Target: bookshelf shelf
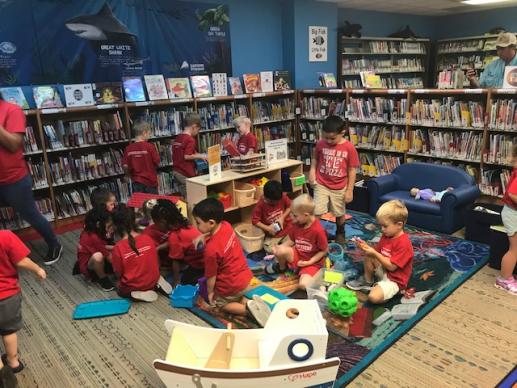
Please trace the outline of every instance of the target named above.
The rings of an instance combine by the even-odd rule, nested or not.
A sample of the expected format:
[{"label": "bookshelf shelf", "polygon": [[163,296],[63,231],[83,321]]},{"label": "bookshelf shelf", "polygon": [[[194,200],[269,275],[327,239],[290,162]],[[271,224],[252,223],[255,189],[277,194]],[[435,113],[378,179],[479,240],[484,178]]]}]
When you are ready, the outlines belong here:
[{"label": "bookshelf shelf", "polygon": [[209,133],[215,131],[225,131],[234,130],[236,129],[235,126],[225,126],[227,127],[216,128],[208,129],[204,129],[199,132],[200,133]]},{"label": "bookshelf shelf", "polygon": [[75,147],[67,147],[55,149],[50,149],[46,150],[47,155],[48,154],[52,154],[62,152],[80,151],[86,149],[99,147],[106,146],[110,146],[124,144],[130,142],[127,140],[121,140],[119,141],[115,141],[107,143],[88,144],[82,145]]},{"label": "bookshelf shelf", "polygon": [[423,56],[427,55],[426,53],[418,52],[411,52],[407,51],[409,52],[344,52],[340,53],[343,55],[350,56],[361,56],[366,55],[364,56],[370,55],[374,56],[381,55],[393,56],[398,55],[416,55]]},{"label": "bookshelf shelf", "polygon": [[[386,71],[382,71],[374,69],[371,71],[373,71],[377,74],[394,74],[415,73],[425,73],[425,70],[421,69],[417,69],[411,70],[410,69],[406,70],[402,70],[392,71],[394,70]],[[342,76],[359,76],[361,72],[350,72],[348,73],[342,73]],[[360,70],[363,71],[370,71],[366,69],[364,70]]]},{"label": "bookshelf shelf", "polygon": [[276,119],[263,121],[255,121],[251,124],[256,125],[264,125],[278,123],[295,120],[295,117],[293,116],[294,117]]},{"label": "bookshelf shelf", "polygon": [[409,156],[425,157],[427,158],[440,159],[456,161],[460,161],[470,163],[474,163],[478,164],[482,161],[479,159],[468,159],[463,157],[445,156],[441,156],[424,153],[409,152],[405,153]]},{"label": "bookshelf shelf", "polygon": [[86,182],[90,182],[105,179],[123,176],[125,174],[123,173],[119,173],[115,174],[112,174],[98,177],[90,178],[86,178],[82,180],[77,180],[66,182],[58,183],[54,183],[53,182],[52,187],[60,187],[70,185],[78,184]]}]

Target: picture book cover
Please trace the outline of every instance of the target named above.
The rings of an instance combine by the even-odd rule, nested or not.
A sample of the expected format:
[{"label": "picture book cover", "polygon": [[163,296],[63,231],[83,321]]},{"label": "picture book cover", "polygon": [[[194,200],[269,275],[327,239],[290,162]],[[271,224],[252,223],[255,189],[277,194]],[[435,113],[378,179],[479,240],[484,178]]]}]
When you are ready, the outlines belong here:
[{"label": "picture book cover", "polygon": [[121,84],[117,82],[111,83],[99,83],[93,84],[93,91],[94,95],[95,103],[99,105],[104,104],[109,104],[120,103],[123,101]]},{"label": "picture book cover", "polygon": [[360,76],[362,84],[364,88],[383,88],[382,81],[379,75],[377,75],[372,71],[362,71],[364,72],[360,72]]},{"label": "picture book cover", "polygon": [[241,85],[240,77],[229,77],[230,90],[231,90],[232,95],[238,95],[243,94],[242,83]]},{"label": "picture book cover", "polygon": [[258,74],[243,74],[243,77],[245,89],[246,93],[250,93],[261,92],[260,81],[260,75]]},{"label": "picture book cover", "polygon": [[194,97],[211,97],[212,93],[209,76],[207,75],[199,75],[197,76],[191,76],[192,87],[193,91]]},{"label": "picture book cover", "polygon": [[274,90],[276,91],[283,90],[287,90],[291,89],[291,79],[289,71],[285,70],[278,70],[280,71],[275,71],[273,74]]},{"label": "picture book cover", "polygon": [[168,99],[168,95],[163,75],[159,74],[160,75],[144,75],[144,79],[148,95],[150,100],[161,100]]},{"label": "picture book cover", "polygon": [[58,92],[55,86],[37,86],[33,88],[33,93],[34,99],[36,103],[37,108],[62,108],[63,106]]},{"label": "picture book cover", "polygon": [[167,78],[167,85],[169,94],[169,98],[173,99],[174,98],[192,98],[192,93],[189,80],[188,78]]},{"label": "picture book cover", "polygon": [[124,91],[125,99],[128,102],[137,102],[146,101],[142,80],[140,77],[123,77],[122,79]]},{"label": "picture book cover", "polygon": [[271,71],[262,71],[264,72],[260,72],[260,76],[261,88],[262,92],[273,92],[274,88],[273,87],[273,72]]},{"label": "picture book cover", "polygon": [[29,105],[24,95],[21,87],[6,87],[4,88],[0,88],[0,92],[4,100],[11,103],[15,104],[19,106],[23,109],[30,109]]},{"label": "picture book cover", "polygon": [[227,74],[225,73],[213,73],[212,76],[212,83],[213,95],[216,96],[227,96],[228,94],[227,81]]},{"label": "picture book cover", "polygon": [[333,73],[323,73],[319,72],[318,75],[320,83],[321,86],[327,88],[336,88],[337,84],[335,76]]},{"label": "picture book cover", "polygon": [[231,139],[224,139],[222,143],[223,146],[230,156],[239,156],[241,155],[236,146],[232,141]]},{"label": "picture book cover", "polygon": [[65,101],[67,107],[71,107],[90,106],[94,105],[93,89],[91,84],[71,84],[69,85],[64,85]]}]

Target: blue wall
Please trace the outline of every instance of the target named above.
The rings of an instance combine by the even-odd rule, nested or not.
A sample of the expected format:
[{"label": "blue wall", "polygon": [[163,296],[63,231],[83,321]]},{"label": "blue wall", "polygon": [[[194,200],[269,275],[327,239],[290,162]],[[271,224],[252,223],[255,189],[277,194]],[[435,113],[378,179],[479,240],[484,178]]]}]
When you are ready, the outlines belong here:
[{"label": "blue wall", "polygon": [[339,8],[338,13],[338,26],[344,25],[345,20],[353,24],[360,24],[362,27],[361,32],[362,36],[387,36],[408,25],[417,36],[425,38],[434,36],[435,31],[435,21],[433,17],[416,15],[402,14],[383,12],[359,10]]},{"label": "blue wall", "polygon": [[440,39],[469,36],[481,35],[490,30],[496,27],[502,27],[513,32],[517,32],[517,7],[496,9],[487,11],[466,13],[448,16],[444,16],[436,17],[437,21],[436,26],[435,39]]}]

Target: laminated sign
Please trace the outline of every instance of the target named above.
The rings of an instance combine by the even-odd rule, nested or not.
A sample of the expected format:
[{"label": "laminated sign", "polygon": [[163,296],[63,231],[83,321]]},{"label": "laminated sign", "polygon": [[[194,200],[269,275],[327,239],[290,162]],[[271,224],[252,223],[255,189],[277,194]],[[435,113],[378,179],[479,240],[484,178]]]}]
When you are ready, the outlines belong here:
[{"label": "laminated sign", "polygon": [[309,62],[327,62],[327,27],[319,26],[309,26]]}]

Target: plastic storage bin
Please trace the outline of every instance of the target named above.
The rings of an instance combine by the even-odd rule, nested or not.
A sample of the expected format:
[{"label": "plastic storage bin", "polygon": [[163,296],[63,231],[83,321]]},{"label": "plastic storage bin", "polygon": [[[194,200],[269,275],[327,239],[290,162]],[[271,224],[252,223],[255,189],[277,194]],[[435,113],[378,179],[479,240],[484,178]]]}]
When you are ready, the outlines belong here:
[{"label": "plastic storage bin", "polygon": [[328,290],[323,290],[322,287],[326,284],[330,284],[334,288],[338,288],[342,286],[345,280],[345,274],[340,271],[332,269],[321,268],[318,272],[313,278],[311,284],[306,288],[308,299],[313,299],[317,301],[319,306],[322,311],[327,308],[328,296]]},{"label": "plastic storage bin", "polygon": [[234,192],[235,204],[239,207],[243,207],[252,205],[255,201],[255,197],[256,187],[248,183],[240,182],[235,182]]},{"label": "plastic storage bin", "polygon": [[174,290],[170,298],[172,307],[179,308],[190,308],[194,307],[199,290],[198,286],[188,285],[178,285]]},{"label": "plastic storage bin", "polygon": [[261,250],[264,242],[265,234],[262,230],[251,224],[243,223],[235,225],[234,229],[239,239],[244,250],[248,253],[250,253]]},{"label": "plastic storage bin", "polygon": [[344,252],[343,248],[340,244],[334,243],[329,243],[328,246],[328,255],[330,260],[334,263],[338,261],[342,261],[344,257]]},{"label": "plastic storage bin", "polygon": [[302,190],[305,183],[306,183],[306,179],[304,174],[302,173],[295,173],[290,176],[290,178],[292,187],[292,191],[295,191]]}]

